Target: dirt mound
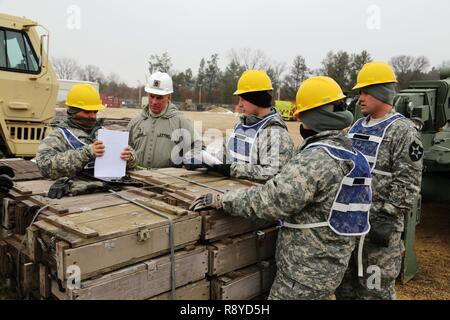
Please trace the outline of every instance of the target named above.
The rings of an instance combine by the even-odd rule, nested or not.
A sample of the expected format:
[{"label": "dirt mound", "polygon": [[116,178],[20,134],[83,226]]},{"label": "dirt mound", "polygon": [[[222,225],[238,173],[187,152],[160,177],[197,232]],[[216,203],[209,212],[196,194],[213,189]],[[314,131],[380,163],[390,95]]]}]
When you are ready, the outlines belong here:
[{"label": "dirt mound", "polygon": [[209,108],[208,112],[223,113],[230,113],[231,111],[222,107],[215,107],[210,109]]}]

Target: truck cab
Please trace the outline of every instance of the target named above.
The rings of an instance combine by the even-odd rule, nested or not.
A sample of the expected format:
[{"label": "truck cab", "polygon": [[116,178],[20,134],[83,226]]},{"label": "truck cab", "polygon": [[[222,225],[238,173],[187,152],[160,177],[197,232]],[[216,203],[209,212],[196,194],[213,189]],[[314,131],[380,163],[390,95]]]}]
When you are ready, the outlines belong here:
[{"label": "truck cab", "polygon": [[7,156],[24,157],[34,157],[38,146],[48,133],[48,125],[54,117],[58,87],[56,76],[49,62],[45,47],[48,47],[48,35],[39,36],[36,28],[41,27],[37,22],[27,19],[4,14],[0,14],[0,152]]}]

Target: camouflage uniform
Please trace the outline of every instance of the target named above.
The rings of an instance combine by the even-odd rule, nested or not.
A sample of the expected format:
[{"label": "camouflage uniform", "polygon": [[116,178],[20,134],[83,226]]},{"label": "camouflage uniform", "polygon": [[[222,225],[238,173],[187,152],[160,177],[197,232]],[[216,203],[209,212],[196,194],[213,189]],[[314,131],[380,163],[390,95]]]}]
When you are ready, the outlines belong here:
[{"label": "camouflage uniform", "polygon": [[[224,195],[222,200],[224,211],[233,215],[249,218],[256,217],[268,220],[276,220],[280,219],[292,224],[307,224],[327,221],[332,206],[344,176],[350,172],[353,166],[352,161],[340,161],[333,158],[323,149],[303,150],[307,145],[318,142],[352,150],[351,140],[346,137],[341,131],[325,131],[305,140],[305,144],[298,154],[294,155],[290,162],[284,166],[280,173],[264,185],[251,188],[245,191],[229,192]],[[269,299],[330,299],[335,290],[342,280],[355,244],[355,237],[347,237],[338,235],[328,227],[308,229],[298,229],[284,228],[280,229],[277,243],[276,258],[278,271]]]},{"label": "camouflage uniform", "polygon": [[[166,109],[158,115],[154,114],[149,110],[149,106],[144,107],[142,113],[131,121],[128,126],[130,133],[130,146],[136,151],[137,163],[141,166],[148,168],[164,168],[182,164],[182,151],[190,150],[194,146],[201,149],[202,145],[199,134],[195,132],[192,122],[181,113],[174,104],[170,103]],[[179,159],[172,159],[172,153],[178,145],[180,148],[175,156]],[[177,136],[175,134],[177,129],[183,129],[187,131],[181,132],[183,136]],[[171,160],[179,160],[181,163],[175,163]],[[189,137],[184,136],[189,133]],[[182,141],[185,137],[187,141]]]},{"label": "camouflage uniform", "polygon": [[[363,251],[363,265],[365,273],[363,278],[357,278],[356,265],[356,251],[343,282],[335,294],[338,299],[395,299],[395,281],[401,272],[402,255],[404,251],[404,244],[401,238],[404,228],[404,217],[411,211],[420,194],[422,171],[422,163],[423,149],[420,134],[409,119],[403,118],[393,123],[387,130],[379,149],[379,153],[373,174],[372,186],[373,192],[373,202],[370,214],[370,220],[372,225],[381,219],[386,219],[390,223],[395,226],[395,230],[390,237],[389,247],[383,247],[371,241],[371,231],[365,240]],[[381,274],[381,288],[371,288],[367,285],[373,280],[372,273],[366,270],[371,266],[376,266],[380,268]],[[382,174],[383,172],[392,173],[392,177]],[[391,116],[395,112],[394,110],[384,118]],[[413,147],[421,152],[415,151]]]},{"label": "camouflage uniform", "polygon": [[[95,142],[100,126],[95,127],[90,135],[83,130],[70,124],[67,119],[64,121],[58,124],[56,128],[46,137],[38,148],[36,156],[36,162],[43,176],[54,180],[63,177],[74,177],[83,170],[87,164],[95,160],[95,157],[91,148],[91,144]],[[57,128],[67,128],[81,141],[86,145],[76,151],[70,146],[64,137],[63,133]],[[132,159],[128,163],[128,167],[133,167],[135,162],[135,157],[133,149],[132,151]]]},{"label": "camouflage uniform", "polygon": [[[294,150],[294,144],[289,134],[286,124],[279,115],[269,121],[261,130],[255,141],[255,147],[251,155],[252,163],[246,163],[240,162],[232,164],[230,173],[232,177],[264,182],[270,179],[278,173],[281,169],[291,158]],[[252,118],[247,117],[240,120],[250,119],[244,123],[247,125],[252,125],[278,112],[274,110],[262,119],[256,117]]]}]

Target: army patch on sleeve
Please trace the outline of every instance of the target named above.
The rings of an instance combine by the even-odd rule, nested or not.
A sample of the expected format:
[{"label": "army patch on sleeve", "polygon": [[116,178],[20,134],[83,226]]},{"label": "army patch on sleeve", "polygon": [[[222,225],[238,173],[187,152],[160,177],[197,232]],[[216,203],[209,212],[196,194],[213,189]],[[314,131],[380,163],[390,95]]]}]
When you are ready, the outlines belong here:
[{"label": "army patch on sleeve", "polygon": [[415,141],[410,145],[409,149],[409,153],[410,159],[414,162],[416,162],[423,158],[424,153],[424,150],[422,146]]}]

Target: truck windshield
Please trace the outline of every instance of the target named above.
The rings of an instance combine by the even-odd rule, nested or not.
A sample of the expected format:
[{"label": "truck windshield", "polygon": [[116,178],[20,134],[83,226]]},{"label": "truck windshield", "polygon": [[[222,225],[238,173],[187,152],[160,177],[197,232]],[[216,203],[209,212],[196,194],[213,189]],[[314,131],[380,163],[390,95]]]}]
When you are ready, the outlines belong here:
[{"label": "truck windshield", "polygon": [[19,31],[5,30],[0,30],[0,68],[12,71],[17,71],[29,73],[39,73],[39,64],[36,55],[31,46],[28,38],[24,33]]}]

